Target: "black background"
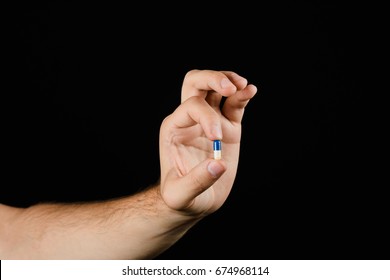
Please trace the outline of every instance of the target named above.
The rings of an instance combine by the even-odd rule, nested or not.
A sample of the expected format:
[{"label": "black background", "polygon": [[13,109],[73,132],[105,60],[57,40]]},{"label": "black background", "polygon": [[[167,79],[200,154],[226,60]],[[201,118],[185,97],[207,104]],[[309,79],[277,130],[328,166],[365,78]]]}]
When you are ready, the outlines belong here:
[{"label": "black background", "polygon": [[375,162],[378,152],[367,89],[365,83],[369,70],[364,66],[369,55],[363,40],[366,29],[364,8],[321,1],[266,1],[249,5],[242,2],[233,4],[192,2],[187,4],[150,4],[129,6],[125,3],[96,3],[55,1],[44,5],[19,7],[9,24],[10,38],[3,41],[6,73],[3,86],[3,181],[1,189],[1,201],[10,205],[25,206],[44,201],[91,201],[127,195],[156,182],[159,176],[158,135],[161,121],[179,105],[181,83],[186,72],[192,69],[232,70],[242,75],[260,89],[248,106],[243,120],[242,145],[239,169],[232,193],[222,208],[199,223],[157,259],[376,259],[384,257],[389,248],[385,226],[387,217],[385,184],[378,179],[382,171]]}]

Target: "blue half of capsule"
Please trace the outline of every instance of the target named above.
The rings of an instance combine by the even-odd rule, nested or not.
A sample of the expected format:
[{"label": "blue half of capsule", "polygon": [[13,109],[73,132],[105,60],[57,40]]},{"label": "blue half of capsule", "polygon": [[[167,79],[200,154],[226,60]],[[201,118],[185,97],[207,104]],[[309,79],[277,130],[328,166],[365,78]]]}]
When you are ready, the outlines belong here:
[{"label": "blue half of capsule", "polygon": [[221,149],[221,141],[219,140],[214,140],[213,143],[213,150],[216,151],[220,151]]}]

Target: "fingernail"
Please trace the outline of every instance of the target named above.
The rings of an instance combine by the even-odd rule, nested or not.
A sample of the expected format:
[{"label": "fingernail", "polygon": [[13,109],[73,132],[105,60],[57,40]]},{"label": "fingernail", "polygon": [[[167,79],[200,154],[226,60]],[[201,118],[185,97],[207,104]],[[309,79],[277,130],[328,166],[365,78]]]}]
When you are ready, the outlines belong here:
[{"label": "fingernail", "polygon": [[220,126],[218,125],[214,125],[211,132],[212,132],[213,136],[217,139],[222,139],[222,131]]},{"label": "fingernail", "polygon": [[209,163],[207,167],[209,173],[215,178],[221,176],[224,171],[224,169],[222,165],[214,161],[213,161]]},{"label": "fingernail", "polygon": [[222,88],[235,87],[229,79],[225,78],[222,79],[220,84]]}]

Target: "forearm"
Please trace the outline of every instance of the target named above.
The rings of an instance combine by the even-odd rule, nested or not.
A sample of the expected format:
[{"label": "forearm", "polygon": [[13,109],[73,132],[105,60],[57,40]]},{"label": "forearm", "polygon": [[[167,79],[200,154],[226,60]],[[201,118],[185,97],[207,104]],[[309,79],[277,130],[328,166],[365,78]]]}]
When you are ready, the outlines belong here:
[{"label": "forearm", "polygon": [[157,186],[132,196],[109,201],[79,204],[40,204],[23,210],[9,209],[7,216],[9,218],[7,224],[3,226],[3,231],[5,243],[1,244],[0,251],[0,259],[149,259],[155,257],[175,243],[190,228],[196,223],[197,219],[182,214],[168,208],[162,200]]}]

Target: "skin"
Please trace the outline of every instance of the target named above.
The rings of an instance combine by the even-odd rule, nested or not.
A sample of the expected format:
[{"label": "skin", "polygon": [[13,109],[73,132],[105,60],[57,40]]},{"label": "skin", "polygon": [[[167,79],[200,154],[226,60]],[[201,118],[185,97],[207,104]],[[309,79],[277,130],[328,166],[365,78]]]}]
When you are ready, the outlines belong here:
[{"label": "skin", "polygon": [[[161,174],[159,182],[136,194],[111,200],[87,203],[51,204],[39,204],[26,208],[17,208],[0,204],[0,259],[151,259],[157,256],[177,242],[184,234],[200,220],[219,209],[225,202],[233,186],[238,166],[241,134],[241,123],[246,105],[257,94],[257,88],[242,77],[232,71],[192,70],[185,75],[182,86],[181,103],[172,114],[168,115],[163,121],[160,128],[160,160]],[[212,142],[215,138],[222,140],[222,160],[213,160]]]}]

